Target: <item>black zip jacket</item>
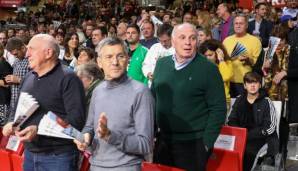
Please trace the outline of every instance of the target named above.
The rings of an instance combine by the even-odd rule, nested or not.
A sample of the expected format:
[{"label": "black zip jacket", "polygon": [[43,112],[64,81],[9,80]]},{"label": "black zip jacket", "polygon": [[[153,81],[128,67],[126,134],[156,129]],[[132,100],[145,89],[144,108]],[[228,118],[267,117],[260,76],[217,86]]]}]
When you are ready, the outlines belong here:
[{"label": "black zip jacket", "polygon": [[233,126],[246,128],[248,127],[245,126],[250,124],[247,118],[251,116],[247,116],[253,114],[253,127],[251,127],[248,131],[248,140],[249,140],[268,137],[269,135],[273,134],[276,130],[277,119],[276,118],[276,112],[272,102],[266,95],[265,91],[261,90],[259,96],[254,102],[252,105],[252,113],[250,113],[246,110],[249,108],[247,100],[247,95],[246,91],[245,94],[238,96],[232,108],[231,114],[229,115],[228,120],[228,125]]}]

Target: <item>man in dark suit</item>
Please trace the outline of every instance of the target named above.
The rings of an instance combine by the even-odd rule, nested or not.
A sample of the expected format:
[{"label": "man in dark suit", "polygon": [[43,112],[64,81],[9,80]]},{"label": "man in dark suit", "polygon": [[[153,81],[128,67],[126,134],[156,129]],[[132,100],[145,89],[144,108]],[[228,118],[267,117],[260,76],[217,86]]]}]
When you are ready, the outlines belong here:
[{"label": "man in dark suit", "polygon": [[257,36],[261,38],[262,47],[264,48],[268,46],[269,39],[273,25],[274,24],[270,21],[265,19],[267,11],[267,7],[266,3],[259,3],[255,6],[255,10],[256,14],[255,19],[249,22],[248,31],[251,34]]}]

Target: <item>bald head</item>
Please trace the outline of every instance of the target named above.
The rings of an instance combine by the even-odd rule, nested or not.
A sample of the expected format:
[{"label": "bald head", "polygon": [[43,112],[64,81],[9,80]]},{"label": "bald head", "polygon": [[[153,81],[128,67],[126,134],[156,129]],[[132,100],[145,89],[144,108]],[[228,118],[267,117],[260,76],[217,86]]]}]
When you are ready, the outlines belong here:
[{"label": "bald head", "polygon": [[184,29],[189,29],[195,32],[196,33],[197,33],[196,28],[193,24],[187,23],[181,23],[183,24],[179,24],[175,26],[172,32],[172,38],[176,38],[174,37],[177,36],[177,33],[181,33],[184,32]]},{"label": "bald head", "polygon": [[197,40],[198,34],[196,30],[195,26],[189,23],[184,23],[174,27],[172,34],[172,46],[174,47],[176,54],[177,60],[181,62],[185,61],[187,59],[194,57],[195,53],[196,55]]},{"label": "bald head", "polygon": [[48,48],[53,50],[54,52],[54,57],[58,58],[60,51],[59,45],[58,44],[56,40],[53,36],[46,34],[38,34],[34,36],[33,36],[31,40],[29,41],[39,41],[40,43],[41,48],[45,49],[49,49]]},{"label": "bald head", "polygon": [[30,68],[34,71],[40,76],[48,72],[56,66],[58,62],[58,58],[60,50],[58,44],[55,39],[51,36],[46,34],[38,34],[33,37],[29,42],[27,46],[27,52],[26,56],[28,59]]}]

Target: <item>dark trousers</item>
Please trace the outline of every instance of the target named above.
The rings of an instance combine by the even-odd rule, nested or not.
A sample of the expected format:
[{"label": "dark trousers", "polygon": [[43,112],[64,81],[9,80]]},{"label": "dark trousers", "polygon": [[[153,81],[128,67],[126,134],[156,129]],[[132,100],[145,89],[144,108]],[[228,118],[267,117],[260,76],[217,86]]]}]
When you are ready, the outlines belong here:
[{"label": "dark trousers", "polygon": [[211,149],[207,151],[204,144],[203,143],[202,139],[188,141],[184,141],[172,143],[167,142],[161,139],[158,139],[155,149],[154,156],[154,162],[157,163],[166,165],[179,168],[184,169],[188,171],[204,171],[206,167],[208,160],[209,157],[212,151],[212,149]]},{"label": "dark trousers", "polygon": [[267,153],[266,156],[271,157],[273,157],[278,153],[279,149],[279,141],[276,132],[271,135],[267,137],[256,139],[250,139],[249,135],[248,137],[244,156],[243,166],[243,170],[246,171],[250,171],[252,167],[257,154],[260,149],[267,143],[268,145]]}]

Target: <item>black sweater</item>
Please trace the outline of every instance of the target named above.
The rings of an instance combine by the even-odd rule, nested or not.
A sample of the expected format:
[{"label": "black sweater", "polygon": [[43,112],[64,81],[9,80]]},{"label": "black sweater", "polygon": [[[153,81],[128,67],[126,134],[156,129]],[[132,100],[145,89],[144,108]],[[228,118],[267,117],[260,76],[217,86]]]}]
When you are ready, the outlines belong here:
[{"label": "black sweater", "polygon": [[[84,90],[83,86],[80,80],[74,73],[67,69],[63,69],[61,64],[59,62],[53,69],[43,76],[39,77],[34,71],[29,72],[26,76],[24,80],[21,85],[21,92],[27,92],[33,96],[38,102],[40,106],[27,121],[23,124],[22,128],[31,125],[38,125],[42,117],[49,111],[53,112],[63,119],[76,128],[80,130],[82,129],[84,125],[86,120],[84,98],[85,100]],[[25,146],[29,151],[36,152],[53,152],[58,154],[62,152],[77,150],[72,140],[63,139],[44,136],[37,135],[37,137],[31,142],[26,142]]]}]

